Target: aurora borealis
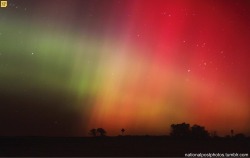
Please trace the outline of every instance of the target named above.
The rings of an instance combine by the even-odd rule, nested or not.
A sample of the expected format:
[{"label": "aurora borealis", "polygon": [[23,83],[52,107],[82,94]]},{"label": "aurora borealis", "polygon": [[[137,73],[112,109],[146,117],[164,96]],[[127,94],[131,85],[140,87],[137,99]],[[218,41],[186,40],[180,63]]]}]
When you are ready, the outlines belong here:
[{"label": "aurora borealis", "polygon": [[50,1],[8,0],[8,8],[0,8],[0,118],[1,128],[0,135],[65,135],[76,136],[87,135],[88,129],[101,127],[105,128],[109,135],[119,135],[121,128],[125,128],[128,134],[149,135],[163,135],[169,133],[170,124],[186,122],[203,125],[210,131],[217,131],[220,135],[229,134],[230,130],[249,134],[250,106],[250,54],[250,3],[246,0],[199,1],[191,0],[95,0],[54,0]]}]

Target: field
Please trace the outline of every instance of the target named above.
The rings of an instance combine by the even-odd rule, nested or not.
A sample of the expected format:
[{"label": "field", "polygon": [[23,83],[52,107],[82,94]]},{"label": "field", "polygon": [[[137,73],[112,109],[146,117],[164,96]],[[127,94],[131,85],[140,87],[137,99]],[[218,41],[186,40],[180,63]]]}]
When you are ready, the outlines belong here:
[{"label": "field", "polygon": [[108,156],[115,156],[119,157],[134,156],[138,157],[141,156],[185,156],[185,153],[249,153],[250,149],[250,138],[238,139],[231,139],[221,138],[201,140],[181,139],[175,139],[165,136],[119,136],[117,137],[48,137],[4,137],[0,138],[0,156],[13,156],[11,157],[20,156],[40,156],[49,157],[58,156],[62,157],[73,156],[71,157],[80,156],[80,157],[89,156],[101,157]]}]

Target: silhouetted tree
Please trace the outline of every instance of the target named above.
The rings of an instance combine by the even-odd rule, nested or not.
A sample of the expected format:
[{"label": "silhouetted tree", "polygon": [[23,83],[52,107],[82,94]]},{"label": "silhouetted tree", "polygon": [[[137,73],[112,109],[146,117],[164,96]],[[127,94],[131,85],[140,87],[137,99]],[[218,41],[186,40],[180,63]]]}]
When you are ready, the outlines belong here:
[{"label": "silhouetted tree", "polygon": [[234,135],[234,130],[233,129],[229,132],[231,132],[231,137],[235,136]]},{"label": "silhouetted tree", "polygon": [[211,137],[216,138],[218,137],[217,131],[212,131],[210,135]]},{"label": "silhouetted tree", "polygon": [[190,129],[190,125],[185,123],[181,123],[183,124],[172,124],[171,127],[171,131],[170,135],[174,137],[189,137],[190,135],[190,131],[191,133]]},{"label": "silhouetted tree", "polygon": [[205,127],[197,125],[193,125],[191,128],[191,133],[192,137],[197,138],[208,138],[209,136],[208,130],[207,132],[205,129]]},{"label": "silhouetted tree", "polygon": [[90,135],[95,137],[97,133],[97,130],[94,128],[90,130],[89,133]]},{"label": "silhouetted tree", "polygon": [[247,137],[242,133],[239,133],[235,135],[234,138],[239,139],[243,139]]},{"label": "silhouetted tree", "polygon": [[122,135],[124,135],[125,129],[123,128],[121,129]]},{"label": "silhouetted tree", "polygon": [[197,125],[192,125],[194,126],[190,127],[190,124],[184,123],[180,124],[172,124],[171,127],[171,131],[170,135],[174,137],[185,138],[190,138],[188,137],[197,138],[208,138],[209,136],[209,134],[207,130],[205,130],[205,127]]},{"label": "silhouetted tree", "polygon": [[100,136],[105,136],[107,132],[102,128],[98,128],[97,131],[98,132]]}]

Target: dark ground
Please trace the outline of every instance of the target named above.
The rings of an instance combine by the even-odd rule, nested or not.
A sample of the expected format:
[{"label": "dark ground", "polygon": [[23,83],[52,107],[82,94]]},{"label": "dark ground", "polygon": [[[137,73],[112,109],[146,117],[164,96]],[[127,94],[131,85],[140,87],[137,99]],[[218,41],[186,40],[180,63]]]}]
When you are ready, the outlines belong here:
[{"label": "dark ground", "polygon": [[85,137],[81,138],[77,137],[0,137],[0,156],[9,156],[13,157],[18,156],[32,157],[37,156],[48,157],[57,156],[62,157],[73,156],[71,157],[77,156],[81,157],[88,156],[102,157],[107,156],[115,156],[119,157],[134,156],[185,156],[185,153],[246,153],[250,154],[250,138],[238,139],[231,139],[219,138],[215,139],[213,138],[205,140],[175,139],[165,136],[120,136],[118,137],[95,137],[91,138]]}]

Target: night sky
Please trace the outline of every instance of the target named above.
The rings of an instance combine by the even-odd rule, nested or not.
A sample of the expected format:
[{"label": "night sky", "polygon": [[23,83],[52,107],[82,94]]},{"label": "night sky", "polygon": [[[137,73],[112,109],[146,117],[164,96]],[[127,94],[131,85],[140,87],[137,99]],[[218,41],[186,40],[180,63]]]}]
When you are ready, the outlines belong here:
[{"label": "night sky", "polygon": [[170,124],[186,122],[205,126],[209,132],[216,131],[220,135],[230,134],[231,129],[238,133],[250,134],[250,5],[250,0],[208,0],[204,1],[194,0],[40,0],[33,1],[27,0],[8,0],[8,8],[0,8],[0,136],[86,136],[89,129],[101,127],[105,129],[108,135],[119,135],[121,128],[126,128],[126,134],[137,135],[158,135],[169,134]]}]

